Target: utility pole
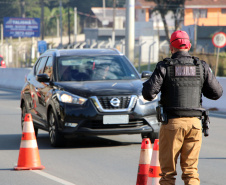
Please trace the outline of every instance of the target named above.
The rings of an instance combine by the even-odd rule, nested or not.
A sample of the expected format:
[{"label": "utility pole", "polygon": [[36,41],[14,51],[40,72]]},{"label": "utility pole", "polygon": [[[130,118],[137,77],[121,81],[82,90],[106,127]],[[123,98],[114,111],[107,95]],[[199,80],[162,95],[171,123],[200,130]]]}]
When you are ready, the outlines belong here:
[{"label": "utility pole", "polygon": [[197,18],[195,18],[194,31],[194,41],[193,52],[196,53],[197,43]]},{"label": "utility pole", "polygon": [[3,35],[3,24],[1,24],[1,54],[3,54],[3,38],[4,40]]},{"label": "utility pole", "polygon": [[41,2],[41,40],[44,40],[44,0],[40,0]]},{"label": "utility pole", "polygon": [[25,18],[25,1],[23,0],[21,0],[21,17]]},{"label": "utility pole", "polygon": [[60,0],[60,6],[59,4],[60,8],[59,6],[60,10],[60,49],[62,46],[62,0]]},{"label": "utility pole", "polygon": [[112,48],[116,47],[115,46],[115,23],[116,9],[116,0],[114,0],[113,3],[113,22],[112,35]]},{"label": "utility pole", "polygon": [[197,43],[197,27],[199,16],[199,9],[194,9],[193,12],[194,26],[194,41],[193,48],[193,52],[196,53]]},{"label": "utility pole", "polygon": [[77,40],[77,9],[75,6],[74,11],[74,41],[76,44]]},{"label": "utility pole", "polygon": [[68,29],[69,43],[68,42],[69,46],[71,42],[70,39],[70,9],[68,5]]},{"label": "utility pole", "polygon": [[59,30],[59,20],[58,16],[56,20],[57,24],[57,37],[61,36],[60,35]]},{"label": "utility pole", "polygon": [[103,0],[103,16],[104,20],[103,18],[104,21],[106,16],[106,10],[105,12],[106,8],[105,10],[106,7],[105,0]]},{"label": "utility pole", "polygon": [[134,62],[134,51],[135,33],[135,0],[126,0],[126,38],[125,49],[125,53],[128,58],[131,62]]}]

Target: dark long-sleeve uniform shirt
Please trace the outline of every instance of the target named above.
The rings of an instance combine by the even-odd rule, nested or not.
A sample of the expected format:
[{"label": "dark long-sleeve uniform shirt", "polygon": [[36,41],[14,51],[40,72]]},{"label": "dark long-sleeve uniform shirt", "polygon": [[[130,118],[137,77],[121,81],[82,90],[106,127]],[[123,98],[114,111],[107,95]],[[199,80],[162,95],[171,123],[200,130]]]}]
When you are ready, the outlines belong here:
[{"label": "dark long-sleeve uniform shirt", "polygon": [[[161,90],[162,85],[165,77],[166,75],[166,65],[164,61],[160,61],[156,66],[156,67],[151,77],[147,81],[143,83],[142,96],[143,94],[144,99],[151,101],[152,101]],[[204,82],[202,90],[202,94],[206,97],[210,99],[215,100],[219,99],[222,95],[223,93],[223,89],[212,72],[211,68],[209,66],[206,62],[201,60],[202,66],[203,64],[204,74]],[[178,59],[186,57],[188,58],[192,58],[192,56],[190,56],[188,52],[184,51],[179,51],[175,53],[174,53],[171,58],[173,59],[178,58]]]}]

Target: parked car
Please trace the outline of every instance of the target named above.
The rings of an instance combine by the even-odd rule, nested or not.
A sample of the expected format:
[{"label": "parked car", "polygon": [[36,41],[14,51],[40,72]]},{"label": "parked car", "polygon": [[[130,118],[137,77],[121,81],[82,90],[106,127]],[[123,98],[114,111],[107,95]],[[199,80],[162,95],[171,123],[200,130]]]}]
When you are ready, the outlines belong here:
[{"label": "parked car", "polygon": [[0,55],[0,68],[6,68],[6,66],[2,55]]},{"label": "parked car", "polygon": [[26,78],[26,81],[21,92],[21,101],[20,106],[22,111],[21,116],[21,123],[23,127],[24,117],[26,113],[31,113],[33,120],[36,136],[39,128],[49,132],[50,141],[52,146],[63,146],[65,135],[106,135],[129,134],[140,134],[144,137],[149,137],[152,141],[157,138],[160,126],[156,118],[156,107],[158,103],[158,99],[151,102],[144,100],[141,94],[142,84],[145,79],[140,77],[150,77],[150,72],[145,72],[140,76],[134,67],[124,55],[114,49],[87,49],[65,50],[48,50],[40,56],[33,68]]}]

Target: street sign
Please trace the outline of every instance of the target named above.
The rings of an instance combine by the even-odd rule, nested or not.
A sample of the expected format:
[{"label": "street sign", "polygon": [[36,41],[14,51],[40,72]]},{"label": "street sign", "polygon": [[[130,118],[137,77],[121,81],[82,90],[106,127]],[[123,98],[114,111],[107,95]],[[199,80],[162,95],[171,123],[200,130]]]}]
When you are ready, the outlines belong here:
[{"label": "street sign", "polygon": [[224,48],[222,47],[226,46],[226,34],[223,32],[218,32],[214,34],[212,38],[212,41],[214,46],[220,48]]},{"label": "street sign", "polygon": [[4,17],[4,37],[40,37],[40,18],[26,18],[8,17]]},{"label": "street sign", "polygon": [[215,76],[217,76],[218,69],[218,65],[219,57],[220,48],[224,48],[222,47],[226,46],[226,34],[223,32],[218,32],[214,34],[212,38],[213,45],[218,48],[217,53],[217,58],[215,68]]},{"label": "street sign", "polygon": [[47,45],[46,41],[42,40],[40,41],[38,41],[38,49],[39,53],[44,53],[47,49]]}]

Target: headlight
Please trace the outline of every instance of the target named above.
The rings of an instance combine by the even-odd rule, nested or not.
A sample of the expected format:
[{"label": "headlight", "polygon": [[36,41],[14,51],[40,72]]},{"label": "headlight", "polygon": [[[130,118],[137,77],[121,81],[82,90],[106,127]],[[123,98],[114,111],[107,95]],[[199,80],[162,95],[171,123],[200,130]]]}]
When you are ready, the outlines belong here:
[{"label": "headlight", "polygon": [[75,104],[82,105],[87,101],[87,99],[79,96],[73,95],[69,93],[65,92],[57,92],[57,96],[59,100],[60,101],[66,103],[71,103]]}]

